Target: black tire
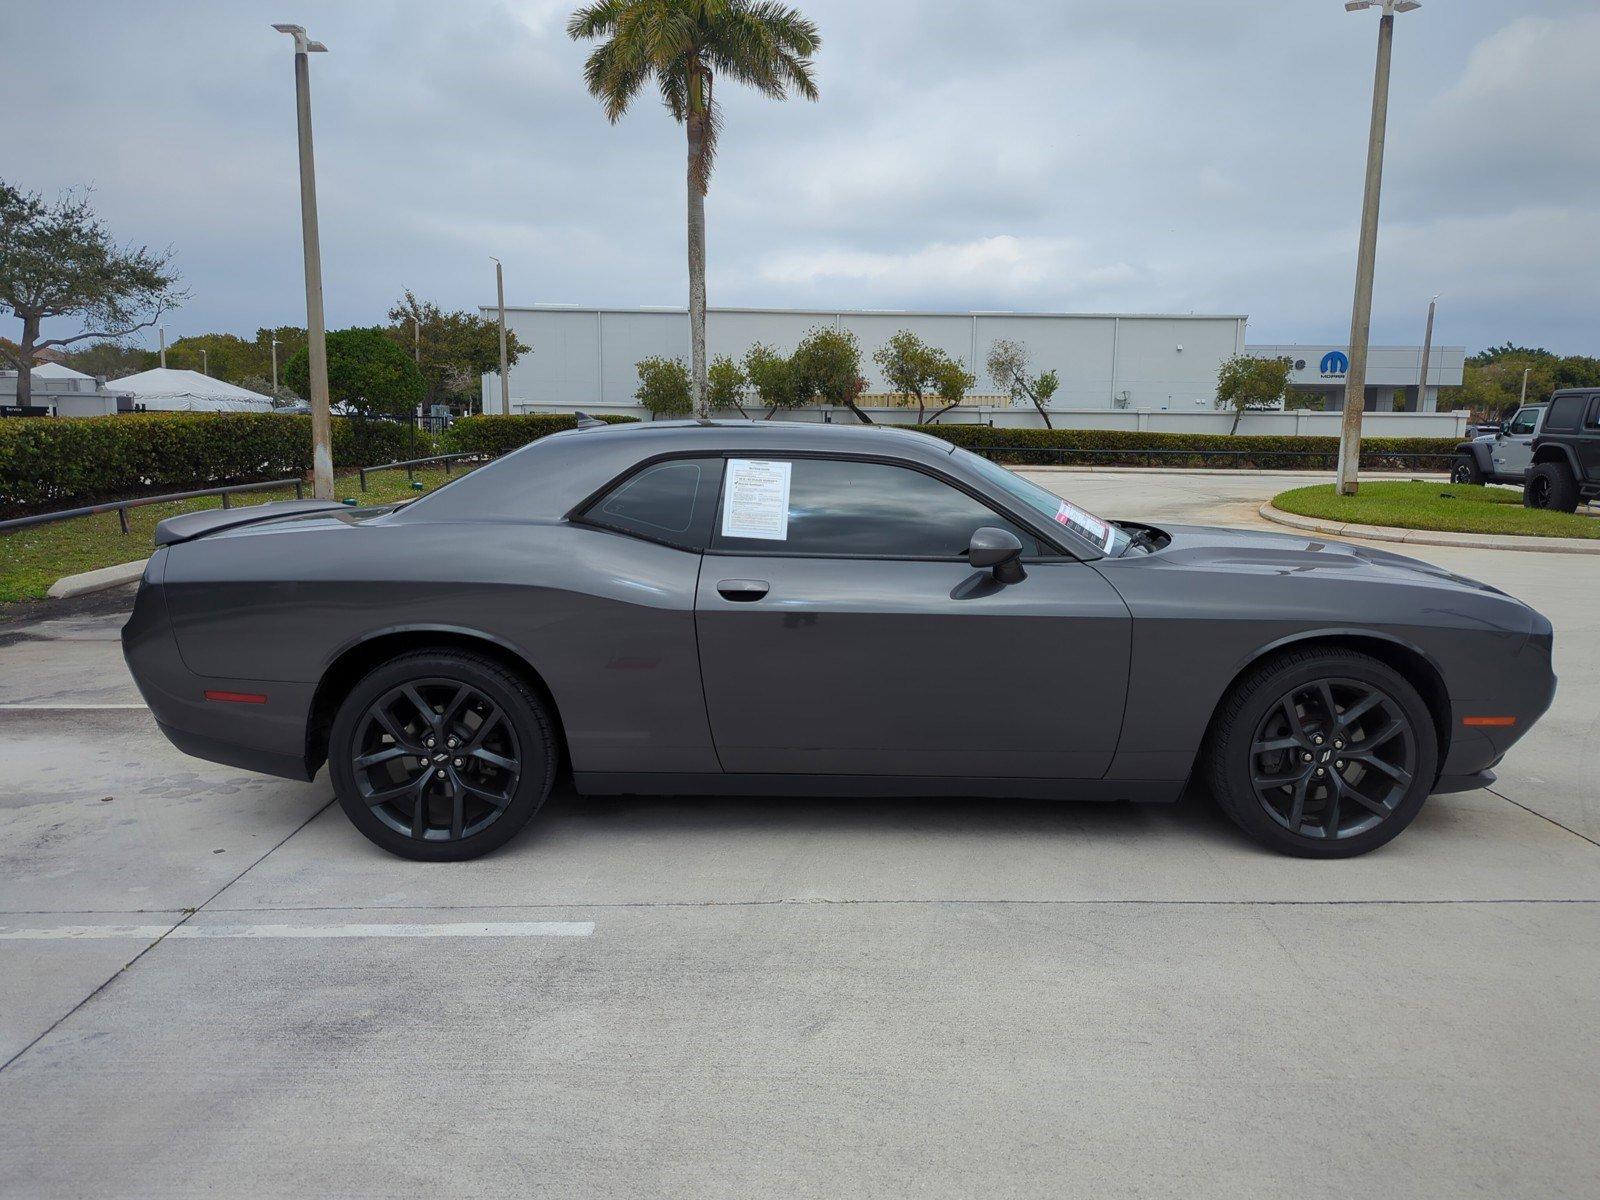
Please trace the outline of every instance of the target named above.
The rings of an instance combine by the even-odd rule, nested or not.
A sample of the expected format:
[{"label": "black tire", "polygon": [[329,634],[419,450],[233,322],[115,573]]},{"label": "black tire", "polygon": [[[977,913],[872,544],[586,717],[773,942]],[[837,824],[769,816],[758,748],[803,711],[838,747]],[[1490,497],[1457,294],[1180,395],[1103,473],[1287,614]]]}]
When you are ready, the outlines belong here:
[{"label": "black tire", "polygon": [[373,669],[355,685],[338,710],[330,735],[328,757],[331,779],[341,807],[358,830],[377,845],[394,854],[421,861],[460,861],[478,857],[503,845],[523,827],[547,799],[557,766],[558,747],[547,708],[525,681],[490,658],[456,651],[423,650],[401,655]]},{"label": "black tire", "polygon": [[1451,473],[1451,482],[1458,484],[1482,485],[1485,481],[1485,477],[1474,456],[1463,454],[1455,457]]},{"label": "black tire", "polygon": [[1524,507],[1574,513],[1580,500],[1578,483],[1568,466],[1562,462],[1543,462],[1534,465],[1529,471],[1524,488]]},{"label": "black tire", "polygon": [[[1396,671],[1373,658],[1352,650],[1316,647],[1277,654],[1251,671],[1225,696],[1212,723],[1203,755],[1204,773],[1219,807],[1252,838],[1279,853],[1310,858],[1343,858],[1367,853],[1397,836],[1420,812],[1438,774],[1438,737],[1430,711],[1416,689]],[[1322,715],[1321,695],[1332,697],[1332,722]],[[1384,734],[1390,723],[1401,724],[1400,732]],[[1271,734],[1274,721],[1284,723],[1279,736]],[[1362,710],[1366,694],[1380,699]],[[1281,773],[1284,783],[1260,788],[1257,782],[1275,783]],[[1353,712],[1348,728],[1338,723]]]}]

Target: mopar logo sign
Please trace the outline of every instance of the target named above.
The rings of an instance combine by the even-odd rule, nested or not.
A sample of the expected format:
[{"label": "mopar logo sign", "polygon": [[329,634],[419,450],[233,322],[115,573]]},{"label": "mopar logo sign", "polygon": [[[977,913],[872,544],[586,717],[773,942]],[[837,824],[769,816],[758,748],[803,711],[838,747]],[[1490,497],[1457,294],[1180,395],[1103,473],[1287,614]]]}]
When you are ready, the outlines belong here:
[{"label": "mopar logo sign", "polygon": [[1347,374],[1349,366],[1348,356],[1343,351],[1333,350],[1322,357],[1320,364],[1320,373],[1323,378],[1343,377]]}]

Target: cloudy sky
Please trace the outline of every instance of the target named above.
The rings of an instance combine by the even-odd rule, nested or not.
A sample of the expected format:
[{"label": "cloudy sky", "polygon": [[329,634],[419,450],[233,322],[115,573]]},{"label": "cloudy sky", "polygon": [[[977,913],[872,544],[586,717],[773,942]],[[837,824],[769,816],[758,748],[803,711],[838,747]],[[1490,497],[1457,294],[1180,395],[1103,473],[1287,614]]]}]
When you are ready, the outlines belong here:
[{"label": "cloudy sky", "polygon": [[[773,103],[726,88],[726,127],[708,205],[712,305],[1249,313],[1252,342],[1343,340],[1347,332],[1377,19],[1330,0],[800,0],[822,31],[819,102]],[[304,21],[332,52],[312,59],[325,282],[330,326],[376,322],[404,287],[454,308],[493,302],[492,253],[506,262],[508,302],[681,306],[685,292],[682,134],[649,97],[612,128],[581,84],[582,48],[563,34],[570,3],[534,0],[110,3],[7,1],[3,33],[9,112],[0,126],[0,176],[38,192],[86,185],[120,237],[172,248],[192,298],[169,323],[169,335],[304,322],[290,45],[269,23]],[[1373,339],[1416,343],[1429,294],[1441,292],[1439,341],[1476,348],[1503,340],[1600,355],[1600,14],[1592,0],[1431,0],[1398,21]]]}]

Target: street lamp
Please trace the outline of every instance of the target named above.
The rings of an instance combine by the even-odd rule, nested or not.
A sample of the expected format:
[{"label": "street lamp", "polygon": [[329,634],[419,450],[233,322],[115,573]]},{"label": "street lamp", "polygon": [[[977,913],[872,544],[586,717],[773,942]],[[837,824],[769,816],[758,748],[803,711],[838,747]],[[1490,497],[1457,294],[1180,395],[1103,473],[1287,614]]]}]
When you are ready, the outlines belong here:
[{"label": "street lamp", "polygon": [[208,356],[206,348],[201,348],[200,352],[202,359],[202,374],[209,376],[208,363]]},{"label": "street lamp", "polygon": [[496,267],[499,346],[499,367],[502,409],[503,414],[510,415],[507,351],[507,336],[505,314],[502,265],[499,259],[490,256]]},{"label": "street lamp", "polygon": [[324,44],[309,40],[302,25],[273,24],[275,30],[293,37],[296,92],[298,143],[307,316],[308,385],[313,439],[313,493],[317,499],[333,500],[333,470],[322,287],[310,102],[309,53],[327,52]]},{"label": "street lamp", "polygon": [[1420,366],[1417,402],[1417,411],[1423,411],[1427,388],[1436,307],[1439,294],[1434,294],[1430,299]]},{"label": "street lamp", "polygon": [[167,365],[166,353],[165,330],[165,325],[158,326],[159,346],[159,360],[161,368],[165,369]]},{"label": "street lamp", "polygon": [[272,388],[273,398],[275,403],[278,395],[278,372],[277,349],[280,344],[280,340],[274,337],[270,341]]},{"label": "street lamp", "polygon": [[1394,22],[1395,13],[1419,9],[1421,0],[1347,0],[1346,9],[1353,12],[1376,7],[1382,10],[1379,33],[1354,300],[1346,388],[1337,471],[1337,493],[1344,495],[1356,494],[1364,404],[1374,275]]}]

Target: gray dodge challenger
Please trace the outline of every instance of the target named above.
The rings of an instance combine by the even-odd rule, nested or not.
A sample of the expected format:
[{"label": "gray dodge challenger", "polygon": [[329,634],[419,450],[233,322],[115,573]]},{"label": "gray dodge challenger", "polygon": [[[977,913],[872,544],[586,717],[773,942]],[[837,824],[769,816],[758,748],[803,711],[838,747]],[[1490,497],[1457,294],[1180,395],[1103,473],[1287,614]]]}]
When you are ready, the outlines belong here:
[{"label": "gray dodge challenger", "polygon": [[193,513],[164,521],[122,640],[130,669],[163,732],[181,751],[217,762],[308,781],[326,762],[338,800],[356,827],[381,848],[419,860],[465,860],[504,844],[540,808],[561,769],[579,793],[805,794],[1173,800],[1195,780],[1246,833],[1277,851],[1311,857],[1355,856],[1388,842],[1412,820],[1429,794],[1477,788],[1553,699],[1552,624],[1498,589],[1400,555],[1296,535],[1108,520],[951,443],[903,429],[699,420],[604,427],[585,420],[403,505],[358,509],[313,500]]}]

